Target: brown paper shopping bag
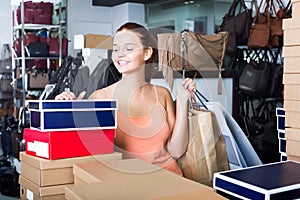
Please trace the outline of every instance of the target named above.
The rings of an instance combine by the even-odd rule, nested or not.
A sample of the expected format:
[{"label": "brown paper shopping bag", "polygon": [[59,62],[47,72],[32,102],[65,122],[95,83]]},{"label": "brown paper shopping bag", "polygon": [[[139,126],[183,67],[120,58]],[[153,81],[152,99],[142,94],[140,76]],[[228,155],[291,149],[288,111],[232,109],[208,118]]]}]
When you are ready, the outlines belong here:
[{"label": "brown paper shopping bag", "polygon": [[189,142],[188,146],[187,151],[178,161],[179,165],[180,165],[183,172],[184,177],[188,178],[197,182],[210,186],[212,186],[213,182],[213,174],[220,171],[229,170],[229,166],[225,144],[217,119],[215,115],[212,111],[204,110],[198,110],[190,107],[189,114]]}]

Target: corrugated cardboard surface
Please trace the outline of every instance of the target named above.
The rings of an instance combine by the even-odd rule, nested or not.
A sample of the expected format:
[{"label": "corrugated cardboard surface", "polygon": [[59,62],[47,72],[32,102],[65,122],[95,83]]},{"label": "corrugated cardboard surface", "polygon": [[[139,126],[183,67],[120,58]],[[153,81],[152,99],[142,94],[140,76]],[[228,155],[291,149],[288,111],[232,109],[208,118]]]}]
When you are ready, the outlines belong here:
[{"label": "corrugated cardboard surface", "polygon": [[172,196],[176,196],[184,193],[188,196],[195,193],[198,199],[225,199],[219,195],[211,188],[187,179],[167,170],[158,167],[137,159],[127,159],[125,160],[113,160],[103,163],[98,162],[81,164],[74,165],[74,175],[87,183],[75,186],[66,187],[66,200],[81,199],[81,200],[90,199],[120,199],[129,200],[138,199],[138,200]]},{"label": "corrugated cardboard surface", "polygon": [[300,28],[300,20],[298,19],[294,19],[294,17],[292,18],[283,19],[283,23],[282,26],[283,30],[293,29]]},{"label": "corrugated cardboard surface", "polygon": [[284,100],[298,100],[296,101],[300,100],[300,85],[296,85],[286,84],[284,86]]},{"label": "corrugated cardboard surface", "polygon": [[298,57],[286,57],[284,60],[284,69],[283,67],[284,73],[295,73],[300,74],[300,69],[299,65],[300,61],[300,56]]},{"label": "corrugated cardboard surface", "polygon": [[112,36],[97,34],[86,34],[85,37],[85,41],[84,48],[95,48],[108,49],[112,49],[113,39],[113,37]]},{"label": "corrugated cardboard surface", "polygon": [[285,111],[300,112],[300,101],[286,100],[284,102],[284,109]]},{"label": "corrugated cardboard surface", "polygon": [[296,84],[300,85],[300,74],[292,73],[288,74],[283,74],[283,84],[287,84],[298,85]]},{"label": "corrugated cardboard surface", "polygon": [[[287,128],[285,129],[286,147],[286,154],[289,156],[294,156],[299,157],[300,155],[299,147],[300,145],[300,129],[296,128]],[[298,122],[299,124],[299,119]]]},{"label": "corrugated cardboard surface", "polygon": [[21,175],[39,186],[50,186],[62,184],[70,184],[74,183],[74,177],[72,172],[73,168],[71,167],[60,168],[43,170],[38,169],[27,163],[23,162],[21,164]]},{"label": "corrugated cardboard surface", "polygon": [[91,156],[79,157],[54,160],[48,160],[28,155],[23,152],[20,154],[21,166],[21,175],[33,182],[39,186],[50,186],[54,185],[72,183],[74,182],[73,169],[73,165],[77,163],[82,163],[96,161],[102,161],[112,159],[122,159],[122,154],[115,152],[111,154],[106,154]]},{"label": "corrugated cardboard surface", "polygon": [[285,114],[285,127],[300,128],[300,112],[296,112],[286,111]]},{"label": "corrugated cardboard surface", "polygon": [[299,34],[300,30],[299,28],[296,28],[292,29],[288,29],[284,30],[284,35],[283,33],[284,40],[284,44],[285,46],[289,46],[300,45],[300,39]]},{"label": "corrugated cardboard surface", "polygon": [[293,46],[283,46],[282,55],[282,57],[299,57],[300,55],[300,46],[295,45]]},{"label": "corrugated cardboard surface", "polygon": [[24,177],[23,176],[19,176],[20,190],[20,199],[28,200],[36,200],[40,199],[41,200],[64,200],[65,198],[65,186],[71,186],[74,184],[59,185],[47,187],[40,187]]},{"label": "corrugated cardboard surface", "polygon": [[62,159],[54,160],[48,160],[41,158],[40,158],[33,156],[28,155],[24,152],[20,152],[20,158],[21,162],[25,162],[40,170],[53,169],[60,168],[73,167],[73,164],[88,162],[91,162],[99,160],[122,159],[122,154],[117,152],[116,152],[109,154],[105,154],[90,156],[78,157]]},{"label": "corrugated cardboard surface", "polygon": [[292,15],[294,20],[298,20],[299,22],[300,18],[300,11],[299,13],[300,9],[300,1],[298,0],[292,0]]},{"label": "corrugated cardboard surface", "polygon": [[138,159],[125,159],[123,160],[113,160],[105,162],[97,162],[83,163],[75,164],[73,170],[74,175],[82,179],[87,183],[104,182],[114,180],[112,181],[120,180],[136,178],[136,177],[141,178],[149,174],[156,175],[156,173],[161,173],[158,171],[163,171],[158,167],[145,162]]},{"label": "corrugated cardboard surface", "polygon": [[287,155],[287,159],[293,161],[300,162],[300,156],[297,156]]}]

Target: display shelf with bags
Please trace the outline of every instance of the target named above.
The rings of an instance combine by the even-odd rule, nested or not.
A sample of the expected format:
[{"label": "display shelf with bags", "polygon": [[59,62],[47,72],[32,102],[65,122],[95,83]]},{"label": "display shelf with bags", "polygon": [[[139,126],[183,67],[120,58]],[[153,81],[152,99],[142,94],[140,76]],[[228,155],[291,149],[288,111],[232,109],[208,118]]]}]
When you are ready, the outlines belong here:
[{"label": "display shelf with bags", "polygon": [[[15,81],[15,90],[20,93],[19,104],[17,107],[25,106],[26,97],[29,91],[34,90],[41,90],[36,93],[38,97],[48,82],[52,73],[56,71],[61,64],[63,59],[67,56],[68,40],[67,38],[63,38],[61,28],[62,27],[60,13],[55,10],[61,11],[61,3],[53,5],[52,1],[46,2],[43,1],[39,2],[35,2],[22,0],[19,5],[13,8],[13,55],[14,55],[12,59],[14,64],[13,68]],[[58,16],[59,20],[54,24],[53,16]]]},{"label": "display shelf with bags", "polygon": [[[48,2],[43,1],[37,2],[21,0],[19,5],[12,5],[12,48],[11,59],[12,63],[13,85],[14,116],[18,127],[18,133],[22,134],[24,129],[30,125],[28,125],[29,113],[26,104],[28,99],[37,99],[42,93],[52,74],[57,71],[62,62],[68,54],[67,50],[68,44],[68,39],[62,36],[62,28],[61,21],[54,24],[52,19],[54,14],[55,9],[51,0]],[[60,8],[61,3],[58,3],[58,8]]]}]

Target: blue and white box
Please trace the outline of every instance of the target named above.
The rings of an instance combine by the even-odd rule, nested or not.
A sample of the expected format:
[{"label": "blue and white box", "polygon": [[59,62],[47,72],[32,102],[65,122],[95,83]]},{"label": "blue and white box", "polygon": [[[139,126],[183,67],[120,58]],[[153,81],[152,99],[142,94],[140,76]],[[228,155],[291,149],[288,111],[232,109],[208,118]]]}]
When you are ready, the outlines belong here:
[{"label": "blue and white box", "polygon": [[243,199],[268,200],[283,200],[296,199],[300,198],[300,163],[292,161],[287,161],[283,162],[279,162],[240,169],[235,170],[216,173],[214,175],[214,179],[213,186],[215,190],[223,193],[231,197]]},{"label": "blue and white box", "polygon": [[78,130],[109,129],[115,129],[117,125],[116,121],[117,119],[117,104],[116,100],[50,100],[29,100],[28,103],[28,108],[30,112],[30,127],[42,131],[57,131],[74,130]]},{"label": "blue and white box", "polygon": [[277,125],[277,130],[281,132],[284,132],[285,130],[285,112],[283,108],[281,108],[277,107],[276,109]]}]

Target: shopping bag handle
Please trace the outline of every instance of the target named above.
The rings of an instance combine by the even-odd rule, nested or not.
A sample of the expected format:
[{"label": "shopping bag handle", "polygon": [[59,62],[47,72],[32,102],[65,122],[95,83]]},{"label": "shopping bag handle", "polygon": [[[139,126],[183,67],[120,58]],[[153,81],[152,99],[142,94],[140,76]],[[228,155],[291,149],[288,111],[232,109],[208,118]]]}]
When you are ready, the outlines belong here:
[{"label": "shopping bag handle", "polygon": [[202,94],[197,90],[193,91],[193,92],[197,98],[197,99],[206,110],[208,110],[207,106],[205,105],[202,99],[202,98],[206,101],[204,102],[209,102],[209,100]]}]

